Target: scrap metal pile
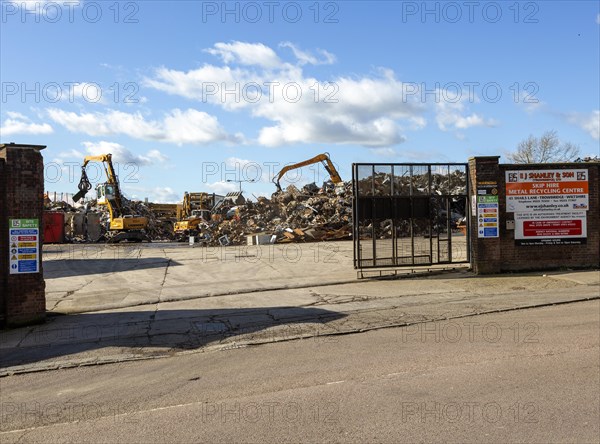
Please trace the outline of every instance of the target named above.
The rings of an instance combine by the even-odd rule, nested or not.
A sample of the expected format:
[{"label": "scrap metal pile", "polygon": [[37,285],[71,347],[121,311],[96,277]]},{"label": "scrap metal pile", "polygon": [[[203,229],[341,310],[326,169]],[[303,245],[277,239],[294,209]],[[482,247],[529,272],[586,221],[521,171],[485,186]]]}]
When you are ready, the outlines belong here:
[{"label": "scrap metal pile", "polygon": [[444,174],[432,173],[430,177],[428,173],[408,175],[392,175],[388,173],[378,172],[358,180],[358,187],[359,195],[364,196],[386,196],[390,195],[399,196],[434,195],[462,195],[466,194],[466,172],[459,170],[455,170]]},{"label": "scrap metal pile", "polygon": [[[116,233],[108,229],[110,215],[106,206],[97,204],[96,200],[90,200],[80,204],[72,205],[63,201],[54,202],[46,201],[45,210],[54,212],[59,211],[65,213],[65,225],[64,229],[65,239],[71,242],[94,242],[110,240]],[[158,217],[145,203],[123,199],[125,207],[134,214],[148,218],[148,226],[145,231],[149,239],[159,241],[174,240],[173,227],[172,221]]]},{"label": "scrap metal pile", "polygon": [[405,209],[409,211],[394,220],[390,218],[375,221],[375,227],[372,220],[366,219],[358,223],[358,232],[361,238],[368,238],[387,239],[393,236],[404,237],[430,235],[430,229],[434,232],[443,232],[447,230],[449,225],[452,230],[460,230],[459,224],[466,216],[465,198],[467,187],[467,176],[464,170],[457,169],[453,170],[449,169],[441,173],[422,170],[411,171],[406,169],[394,175],[383,171],[376,171],[372,174],[364,176],[357,181],[358,196],[375,196],[379,197],[392,196],[406,199]]},{"label": "scrap metal pile", "polygon": [[[336,186],[330,182],[325,182],[321,188],[313,183],[299,189],[292,185],[283,191],[272,195],[270,199],[261,196],[255,201],[248,201],[242,205],[236,205],[232,202],[228,205],[223,205],[219,214],[215,214],[212,219],[201,223],[196,241],[206,245],[239,245],[249,243],[248,236],[261,235],[263,239],[268,236],[270,243],[301,242],[350,239],[352,230],[352,182],[347,182]],[[63,211],[69,216],[64,221],[72,221],[75,215],[98,215],[100,238],[90,239],[86,234],[88,229],[76,230],[71,227],[66,227],[67,239],[77,242],[86,241],[108,241],[112,233],[108,228],[110,216],[106,206],[97,204],[95,200],[73,206],[63,203],[54,203],[46,205],[48,210]],[[124,199],[123,204],[129,214],[146,217],[149,221],[145,232],[152,241],[172,241],[176,239],[173,227],[175,219],[161,217],[152,208],[152,204]]]},{"label": "scrap metal pile", "polygon": [[248,243],[248,236],[257,235],[269,235],[272,242],[282,243],[287,242],[303,242],[347,239],[351,238],[352,186],[350,182],[336,186],[327,181],[321,189],[313,183],[300,189],[290,184],[283,192],[273,194],[271,198],[261,197],[255,202],[250,202],[235,207],[232,217],[219,221],[211,221],[201,224],[199,239],[209,245],[236,245]]}]

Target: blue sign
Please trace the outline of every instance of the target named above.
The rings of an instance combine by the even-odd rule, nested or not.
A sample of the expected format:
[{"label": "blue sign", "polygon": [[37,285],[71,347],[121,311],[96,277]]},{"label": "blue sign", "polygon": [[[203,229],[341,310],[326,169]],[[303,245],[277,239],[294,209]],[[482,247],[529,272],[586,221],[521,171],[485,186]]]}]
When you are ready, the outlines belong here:
[{"label": "blue sign", "polygon": [[37,270],[37,261],[35,260],[22,260],[18,262],[18,270],[20,273],[23,272],[36,272]]},{"label": "blue sign", "polygon": [[10,229],[10,235],[36,235],[38,234],[38,230],[36,229]]},{"label": "blue sign", "polygon": [[11,228],[9,230],[9,258],[10,262],[9,271],[11,275],[34,273],[40,273],[40,231],[38,227],[39,219],[11,219],[9,225]]},{"label": "blue sign", "polygon": [[498,229],[496,228],[485,228],[483,229],[484,233],[483,232],[484,236],[489,237],[494,237],[498,236]]}]

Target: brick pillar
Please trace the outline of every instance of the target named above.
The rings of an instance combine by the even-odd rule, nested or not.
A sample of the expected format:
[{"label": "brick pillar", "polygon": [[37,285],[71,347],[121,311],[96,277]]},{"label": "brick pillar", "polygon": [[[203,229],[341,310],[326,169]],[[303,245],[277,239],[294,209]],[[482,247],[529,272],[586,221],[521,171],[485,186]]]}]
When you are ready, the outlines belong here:
[{"label": "brick pillar", "polygon": [[[7,144],[0,146],[0,181],[0,194],[3,202],[0,206],[0,251],[3,257],[0,261],[0,287],[3,291],[3,303],[4,325],[24,325],[43,321],[45,317],[45,282],[43,277],[42,260],[43,230],[42,220],[43,216],[44,168],[41,151],[46,146]],[[9,230],[8,219],[38,219],[40,228],[39,251],[39,273],[21,274],[10,274],[9,265]]]},{"label": "brick pillar", "polygon": [[[501,245],[500,238],[480,238],[478,231],[479,229],[476,208],[471,215],[470,231],[471,241],[471,262],[474,272],[478,274],[488,274],[500,272],[501,266]],[[482,188],[482,184],[487,184],[495,182],[499,184],[500,179],[499,156],[488,156],[484,157],[474,157],[469,159],[470,187],[470,201],[472,206],[473,199],[477,197],[478,188]]]},{"label": "brick pillar", "polygon": [[4,158],[0,157],[0,328],[3,328],[6,323],[6,295],[7,293],[6,282],[8,266],[8,254],[4,253],[8,251],[7,234],[6,198],[7,193],[6,188],[6,162]]}]

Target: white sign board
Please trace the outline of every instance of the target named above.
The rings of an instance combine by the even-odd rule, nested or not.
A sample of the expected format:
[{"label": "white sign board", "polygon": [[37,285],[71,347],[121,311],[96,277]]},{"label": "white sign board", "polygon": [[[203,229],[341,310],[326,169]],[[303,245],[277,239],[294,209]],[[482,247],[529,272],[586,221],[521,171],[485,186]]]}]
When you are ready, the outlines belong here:
[{"label": "white sign board", "polygon": [[478,235],[479,238],[495,238],[499,237],[499,212],[498,195],[487,195],[485,196],[477,196],[477,213]]},{"label": "white sign board", "polygon": [[20,274],[39,273],[39,241],[40,237],[39,228],[39,219],[9,219],[9,266],[10,274]]},{"label": "white sign board", "polygon": [[536,212],[545,211],[554,212],[558,211],[563,212],[582,210],[587,210],[589,205],[588,169],[557,169],[555,170],[522,170],[506,171],[506,212]]},{"label": "white sign board", "polygon": [[522,245],[551,244],[578,244],[585,243],[587,235],[586,211],[574,211],[572,212],[549,212],[527,213],[515,213],[515,240]]}]

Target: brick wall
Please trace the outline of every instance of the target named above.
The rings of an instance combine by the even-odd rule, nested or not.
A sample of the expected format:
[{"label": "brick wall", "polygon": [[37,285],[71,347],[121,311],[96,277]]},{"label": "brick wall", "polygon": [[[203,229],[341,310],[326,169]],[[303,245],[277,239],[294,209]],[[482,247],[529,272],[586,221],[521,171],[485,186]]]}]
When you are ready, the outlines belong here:
[{"label": "brick wall", "polygon": [[6,252],[8,251],[7,236],[4,234],[7,233],[7,221],[5,203],[6,205],[6,162],[4,158],[0,157],[0,328],[5,325],[6,303],[6,271],[8,268],[8,258]]},{"label": "brick wall", "polygon": [[[9,144],[11,145],[0,145],[0,159],[3,159],[3,178],[0,183],[3,188],[1,195],[3,199],[0,227],[0,243],[3,256],[7,256],[8,246],[8,218],[32,218],[40,220],[40,237],[43,237],[42,222],[43,213],[44,167],[41,152],[44,146],[22,145]],[[45,314],[45,283],[43,277],[41,245],[44,239],[40,239],[40,272],[31,274],[10,275],[8,267],[8,257],[3,257],[0,261],[2,280],[4,284],[4,325],[20,325],[43,321]]]},{"label": "brick wall", "polygon": [[[472,262],[474,271],[480,274],[513,271],[544,270],[562,268],[579,268],[600,267],[600,164],[596,163],[532,164],[519,165],[507,164],[498,164],[498,157],[477,157],[469,160],[471,178],[471,193],[477,193],[477,182],[494,181],[498,182],[499,202],[499,238],[478,238],[476,214],[471,218],[472,253]],[[589,173],[588,181],[589,187],[589,208],[587,212],[587,239],[585,244],[575,245],[539,245],[533,246],[517,245],[515,241],[515,230],[507,228],[507,220],[514,220],[514,212],[507,212],[506,202],[505,171],[510,170],[544,170],[546,169],[587,169]]]}]

